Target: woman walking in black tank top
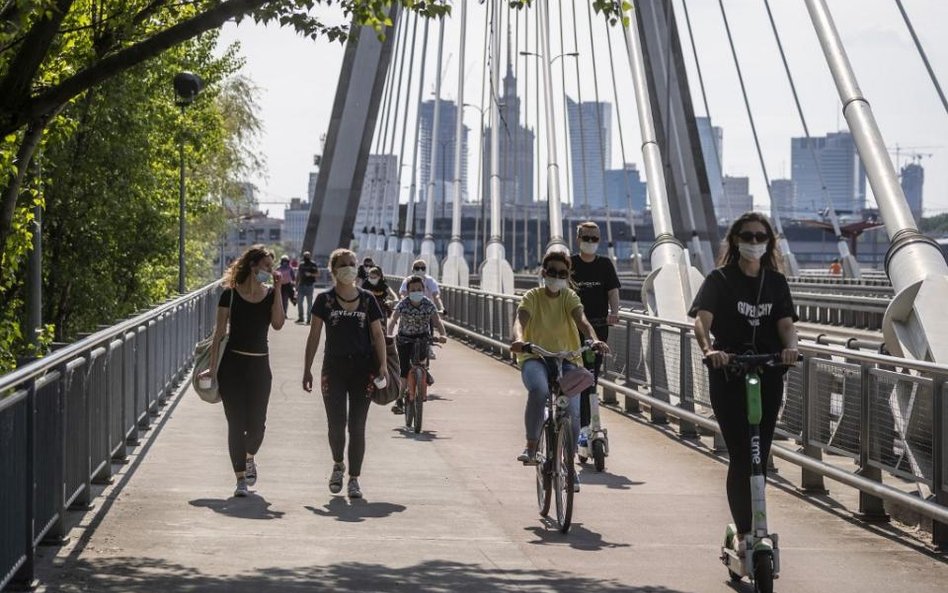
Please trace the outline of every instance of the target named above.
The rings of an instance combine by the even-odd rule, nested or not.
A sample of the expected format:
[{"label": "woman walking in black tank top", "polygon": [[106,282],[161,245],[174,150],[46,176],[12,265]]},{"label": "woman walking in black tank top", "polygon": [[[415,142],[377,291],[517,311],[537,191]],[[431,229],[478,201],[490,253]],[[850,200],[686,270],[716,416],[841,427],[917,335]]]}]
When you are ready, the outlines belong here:
[{"label": "woman walking in black tank top", "polygon": [[[237,480],[234,496],[241,497],[248,495],[248,486],[253,486],[257,479],[257,467],[254,457],[263,441],[272,376],[269,363],[267,334],[270,327],[280,330],[286,320],[281,298],[275,298],[274,286],[280,286],[280,273],[273,270],[273,255],[260,245],[255,245],[247,250],[227,271],[223,280],[224,289],[219,300],[214,337],[210,357],[211,365],[204,375],[216,378],[228,425],[228,444],[231,461]],[[215,368],[218,357],[218,348],[229,322],[230,328],[229,338],[219,368]],[[272,280],[272,287],[263,283]]]}]

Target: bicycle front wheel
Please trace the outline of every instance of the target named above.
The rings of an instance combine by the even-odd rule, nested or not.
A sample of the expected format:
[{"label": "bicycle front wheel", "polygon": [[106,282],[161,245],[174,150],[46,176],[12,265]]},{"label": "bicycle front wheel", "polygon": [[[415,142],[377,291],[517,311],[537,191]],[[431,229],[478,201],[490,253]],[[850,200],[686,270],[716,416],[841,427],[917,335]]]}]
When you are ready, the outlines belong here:
[{"label": "bicycle front wheel", "polygon": [[564,418],[558,424],[556,435],[555,457],[553,467],[553,482],[552,486],[555,494],[557,521],[561,533],[567,533],[571,524],[575,477],[575,469],[573,461],[574,452],[572,440],[572,432],[569,418]]},{"label": "bicycle front wheel", "polygon": [[425,371],[422,367],[417,367],[413,370],[415,383],[413,409],[414,407],[413,422],[413,427],[415,434],[420,433],[422,428],[423,410],[424,401],[427,387]]},{"label": "bicycle front wheel", "polygon": [[553,458],[550,445],[552,441],[547,434],[552,430],[549,421],[543,424],[537,444],[536,455],[537,459],[536,472],[536,483],[537,501],[540,515],[544,517],[548,515],[551,503],[552,489],[552,483],[551,470]]}]

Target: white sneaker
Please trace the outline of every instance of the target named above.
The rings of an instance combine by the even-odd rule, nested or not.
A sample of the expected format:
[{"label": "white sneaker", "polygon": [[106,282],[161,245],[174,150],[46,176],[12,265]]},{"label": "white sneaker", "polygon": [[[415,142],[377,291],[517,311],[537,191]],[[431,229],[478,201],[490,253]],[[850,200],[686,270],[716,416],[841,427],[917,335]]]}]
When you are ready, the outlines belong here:
[{"label": "white sneaker", "polygon": [[248,486],[254,486],[257,480],[257,467],[254,458],[247,458],[246,463],[245,474],[245,478]]},{"label": "white sneaker", "polygon": [[333,468],[329,482],[329,491],[334,494],[341,492],[343,480],[345,472],[345,463],[334,463]]},{"label": "white sneaker", "polygon": [[578,474],[574,473],[573,480],[574,478],[573,488],[573,492],[575,493],[579,493],[580,491],[580,480]]},{"label": "white sneaker", "polygon": [[245,497],[249,495],[247,480],[244,478],[238,478],[234,492],[234,497]]}]

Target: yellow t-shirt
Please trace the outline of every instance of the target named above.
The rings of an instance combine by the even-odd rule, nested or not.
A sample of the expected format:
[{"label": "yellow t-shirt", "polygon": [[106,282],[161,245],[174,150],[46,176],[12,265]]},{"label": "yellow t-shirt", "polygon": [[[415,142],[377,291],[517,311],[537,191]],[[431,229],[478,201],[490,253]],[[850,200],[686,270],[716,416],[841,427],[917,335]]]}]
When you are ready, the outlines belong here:
[{"label": "yellow t-shirt", "polygon": [[[571,289],[563,289],[554,297],[550,296],[542,286],[530,290],[524,294],[519,307],[529,313],[530,319],[523,331],[523,339],[551,352],[579,350],[580,342],[578,331],[572,316],[573,310],[583,306],[578,295]],[[522,365],[524,361],[538,356],[521,353],[518,357],[518,363]],[[573,362],[578,365],[582,364],[578,356]]]}]

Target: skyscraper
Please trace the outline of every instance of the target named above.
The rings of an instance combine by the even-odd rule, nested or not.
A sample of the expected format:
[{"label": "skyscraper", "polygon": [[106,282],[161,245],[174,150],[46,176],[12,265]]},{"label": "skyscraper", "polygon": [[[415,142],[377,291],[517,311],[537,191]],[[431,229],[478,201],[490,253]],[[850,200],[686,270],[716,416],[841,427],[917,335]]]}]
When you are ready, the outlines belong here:
[{"label": "skyscraper", "polygon": [[916,223],[920,222],[923,212],[923,197],[924,169],[920,164],[912,162],[905,165],[901,168],[901,178],[900,183],[907,201]]},{"label": "skyscraper", "polygon": [[723,200],[729,209],[733,214],[733,218],[737,218],[742,214],[754,209],[753,201],[753,197],[749,192],[749,177],[740,177],[724,176],[723,181],[724,196]]},{"label": "skyscraper", "polygon": [[[540,198],[534,194],[534,158],[535,136],[534,131],[520,124],[521,104],[517,91],[517,80],[513,73],[512,65],[508,59],[507,69],[503,83],[504,92],[500,108],[501,121],[500,132],[500,172],[502,203],[522,205],[532,203]],[[482,187],[483,197],[490,197],[491,162],[491,130],[489,124],[485,129],[485,136],[483,144],[483,168]]]},{"label": "skyscraper", "polygon": [[305,232],[309,217],[310,211],[310,201],[297,198],[292,198],[289,207],[284,210],[284,216],[283,239],[290,252],[295,255],[299,255],[304,238]]},{"label": "skyscraper", "polygon": [[723,128],[711,125],[710,117],[696,117],[695,119],[698,130],[703,159],[707,173],[709,186],[716,215],[719,220],[736,218],[741,213],[736,211],[729,212],[724,201],[724,193],[722,184],[723,166]]},{"label": "skyscraper", "polygon": [[798,210],[814,213],[822,210],[827,206],[820,182],[820,172],[826,187],[828,197],[837,211],[856,214],[865,210],[866,196],[866,179],[865,170],[856,150],[852,134],[848,132],[828,133],[825,137],[793,138],[791,142],[791,163],[792,179],[796,187],[796,201]]},{"label": "skyscraper", "polygon": [[[572,204],[574,208],[585,207],[588,202],[589,209],[600,209],[606,206],[606,191],[604,174],[611,164],[611,104],[604,102],[576,102],[567,97],[567,110],[569,130],[569,142],[572,176]],[[601,131],[597,129],[601,123]]]},{"label": "skyscraper", "polygon": [[[454,170],[455,164],[457,103],[447,100],[441,100],[438,139],[438,157],[435,166],[435,202],[436,212],[440,212],[446,190],[448,203],[452,203],[454,196]],[[420,177],[417,181],[418,193],[422,204],[426,203],[426,194],[430,180],[432,140],[435,100],[429,100],[422,104],[420,113],[419,164]],[[461,173],[462,203],[467,201],[468,126],[464,126],[462,134],[462,168]],[[424,206],[419,210],[424,213]]]},{"label": "skyscraper", "polygon": [[792,218],[796,216],[796,190],[794,182],[789,179],[772,179],[770,190],[772,201],[772,211],[774,215],[778,214],[782,218]]},{"label": "skyscraper", "polygon": [[640,214],[646,210],[647,200],[646,201],[647,191],[646,183],[641,180],[640,173],[635,164],[626,164],[625,169],[608,169],[605,173],[605,183],[608,202],[610,209],[626,211],[630,208],[629,199],[631,194],[631,207],[636,213]]}]

